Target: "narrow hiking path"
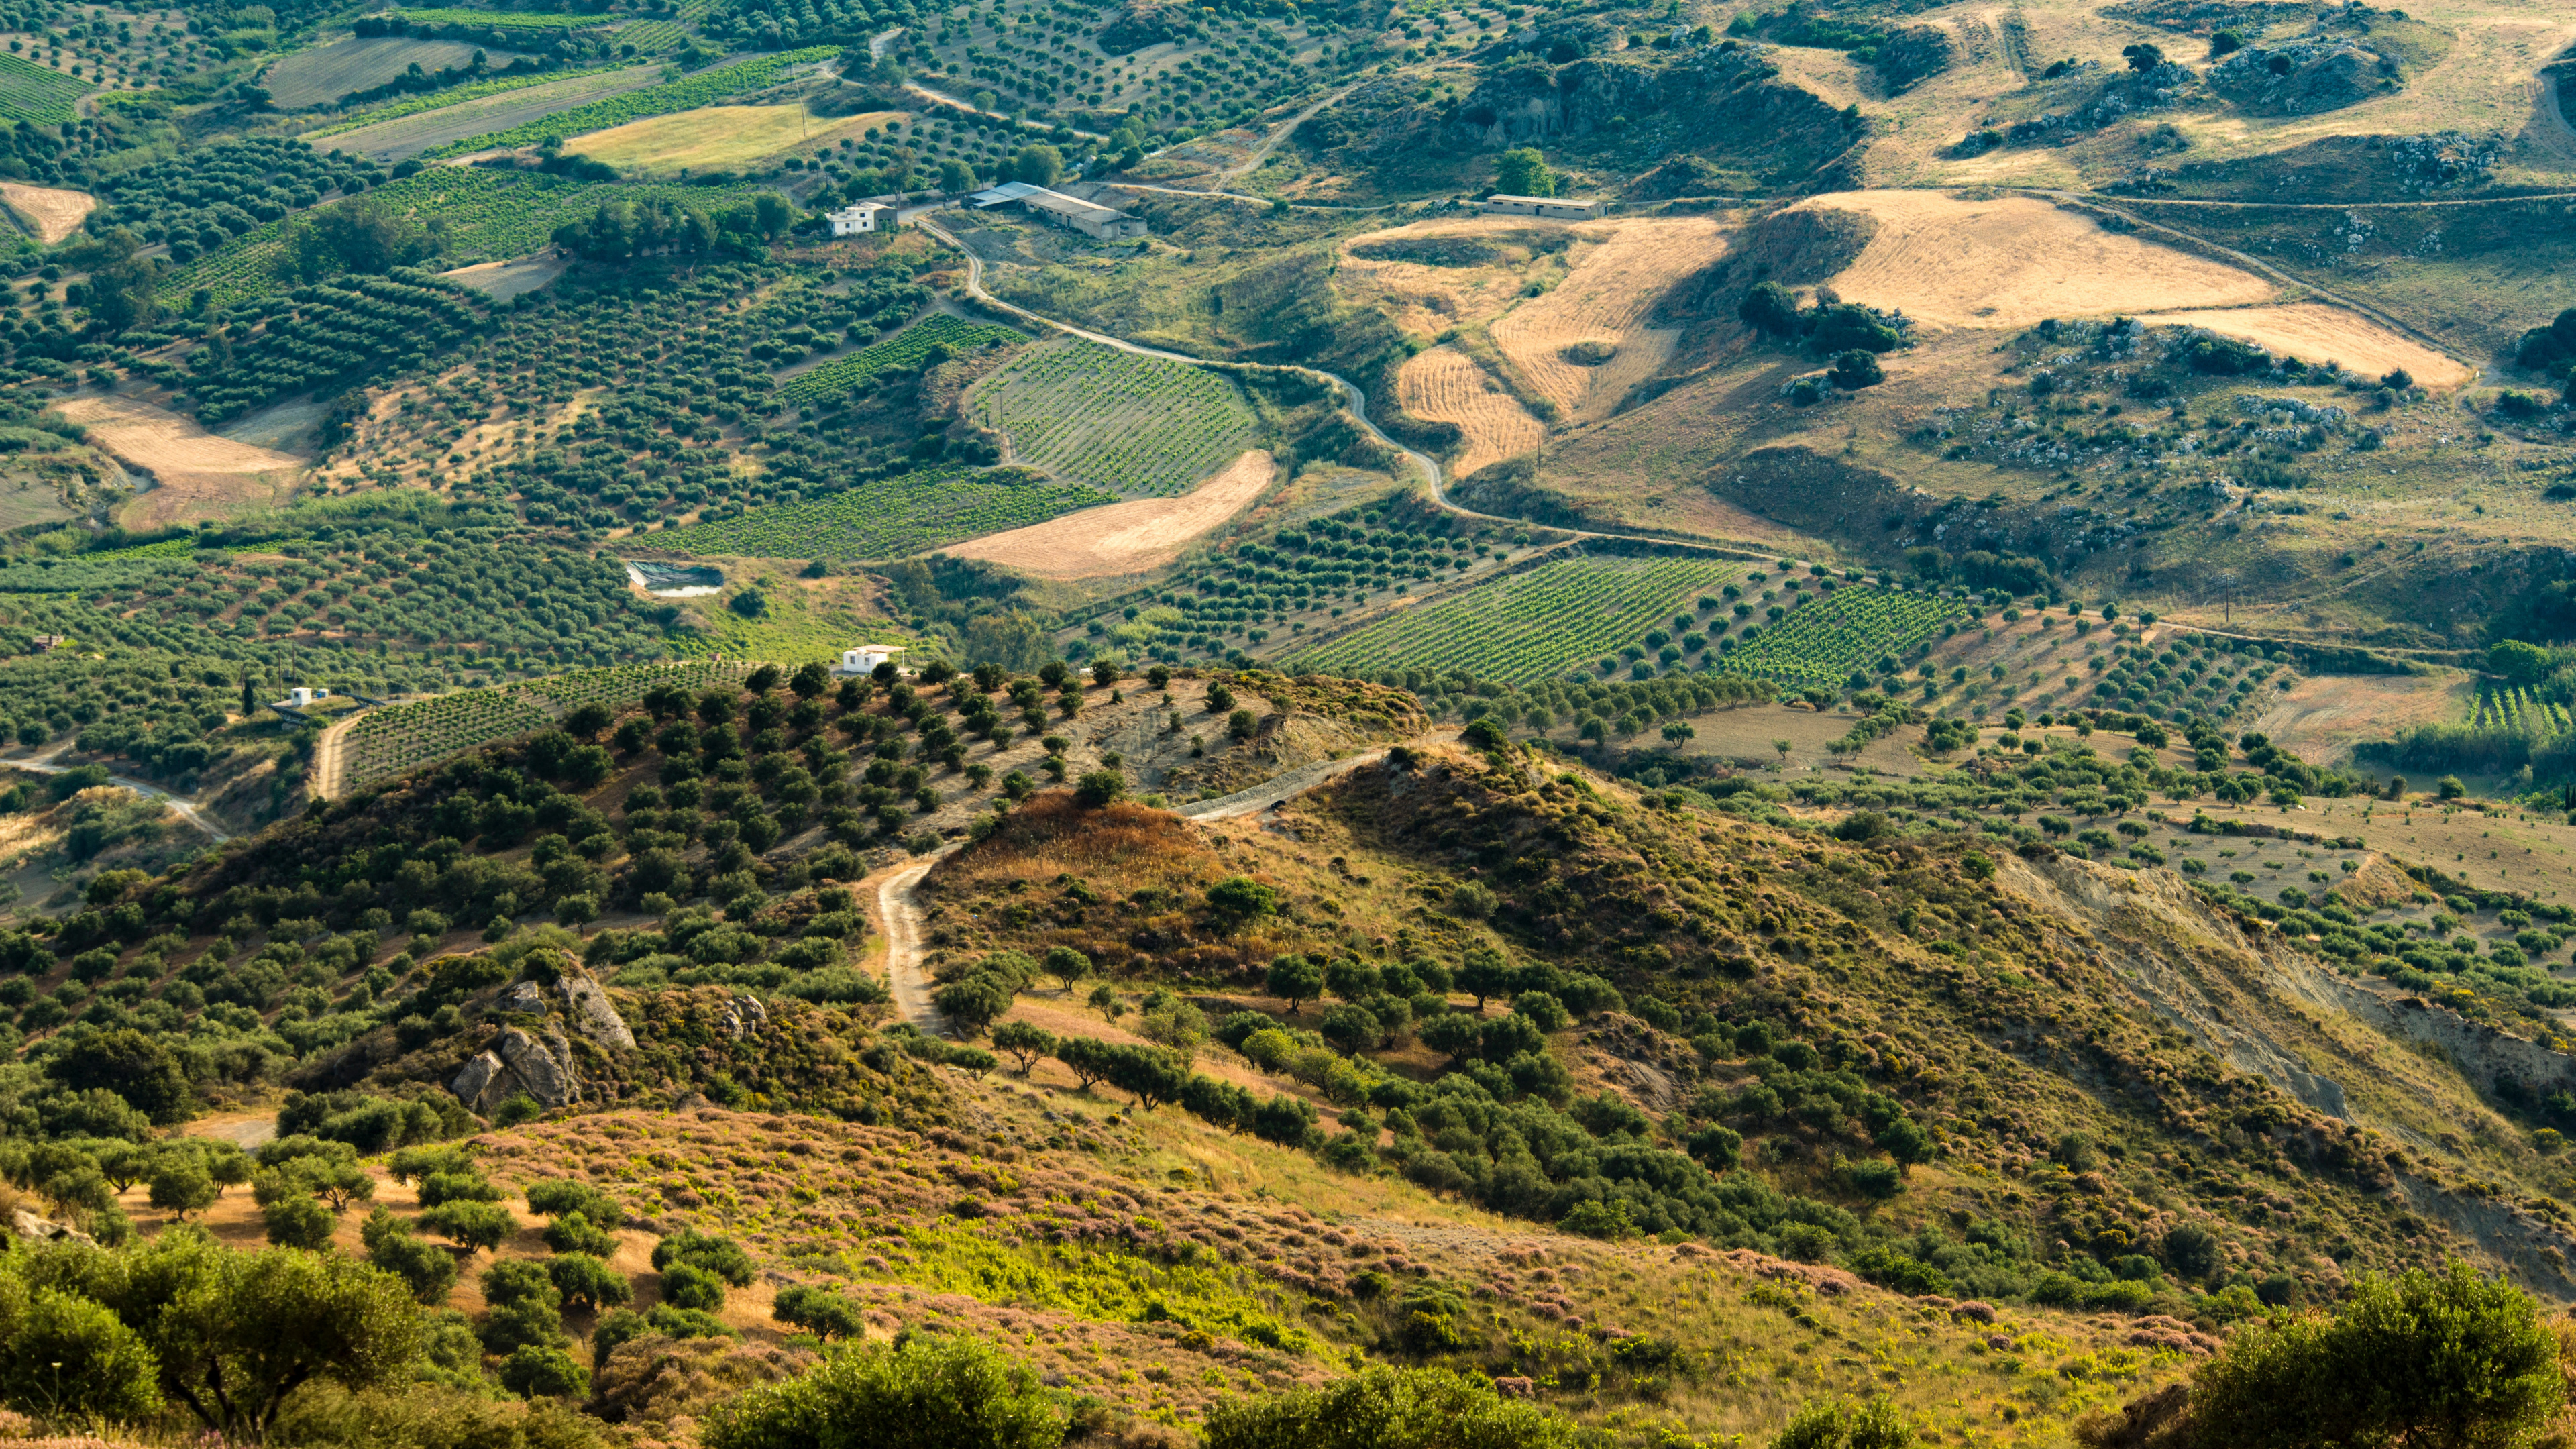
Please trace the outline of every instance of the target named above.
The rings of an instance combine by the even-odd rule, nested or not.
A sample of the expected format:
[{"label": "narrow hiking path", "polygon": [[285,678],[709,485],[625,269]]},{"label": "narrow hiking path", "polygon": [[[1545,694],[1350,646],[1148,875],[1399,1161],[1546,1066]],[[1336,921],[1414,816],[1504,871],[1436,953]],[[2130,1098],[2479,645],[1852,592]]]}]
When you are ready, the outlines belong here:
[{"label": "narrow hiking path", "polygon": [[[931,1000],[935,987],[923,964],[926,954],[926,916],[917,889],[939,862],[963,846],[961,841],[894,868],[877,878],[874,898],[886,945],[884,964],[888,986],[899,1018],[929,1036],[951,1036],[950,1025]],[[1175,813],[1194,822],[1206,823],[1234,819],[1267,810],[1351,771],[1384,760],[1392,746],[1381,746],[1346,757],[1298,766],[1241,791],[1179,808]],[[1416,745],[1455,741],[1455,731],[1436,731],[1409,742]]]}]

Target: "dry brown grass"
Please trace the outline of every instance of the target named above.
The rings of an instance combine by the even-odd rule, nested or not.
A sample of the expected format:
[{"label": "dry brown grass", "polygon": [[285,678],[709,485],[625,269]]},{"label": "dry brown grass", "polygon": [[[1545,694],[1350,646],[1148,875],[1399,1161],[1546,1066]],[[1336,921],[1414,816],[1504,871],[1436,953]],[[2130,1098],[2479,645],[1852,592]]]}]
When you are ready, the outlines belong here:
[{"label": "dry brown grass", "polygon": [[950,556],[996,563],[1042,578],[1077,579],[1136,573],[1172,562],[1183,546],[1220,525],[1260,497],[1276,475],[1275,461],[1268,452],[1252,450],[1178,498],[1134,500],[1086,510],[945,549]]},{"label": "dry brown grass", "polygon": [[1864,212],[1880,224],[1860,256],[1830,283],[1845,299],[1896,310],[1931,324],[1975,328],[2018,328],[2047,318],[2171,307],[2227,307],[2270,301],[2276,293],[2270,282],[2244,270],[2102,229],[2087,217],[2026,196],[1968,201],[1934,191],[1872,191],[1828,194],[1800,202],[1800,209]]},{"label": "dry brown grass", "polygon": [[305,466],[305,459],[212,434],[193,421],[133,397],[82,393],[56,404],[62,415],[87,427],[89,441],[131,467],[150,473],[155,485],[123,508],[119,521],[132,528],[158,527],[221,517],[249,508],[282,502],[292,490],[294,475]]},{"label": "dry brown grass", "polygon": [[1405,409],[1417,417],[1456,424],[1464,435],[1463,447],[1450,466],[1458,475],[1466,476],[1488,465],[1537,450],[1545,440],[1545,425],[1470,357],[1455,348],[1446,346],[1431,348],[1409,360],[1398,374],[1398,395]]},{"label": "dry brown grass", "polygon": [[447,271],[441,274],[446,279],[484,293],[495,300],[509,300],[547,286],[569,266],[569,259],[558,256],[541,255],[511,261],[489,262]]},{"label": "dry brown grass", "polygon": [[73,233],[97,203],[94,197],[82,191],[34,186],[19,182],[0,182],[0,199],[36,239],[47,245],[58,243]]},{"label": "dry brown grass", "polygon": [[[1490,327],[1494,341],[1543,397],[1556,404],[1570,423],[1606,417],[1630,389],[1654,375],[1672,354],[1679,331],[1645,326],[1649,314],[1670,286],[1716,259],[1725,249],[1728,229],[1709,217],[1682,217],[1579,224],[1567,276],[1555,289],[1518,307]],[[1588,344],[1613,349],[1607,360],[1587,366],[1568,359],[1568,351]]]},{"label": "dry brown grass", "polygon": [[2153,323],[2202,327],[2312,362],[2334,361],[2351,370],[2375,377],[2402,368],[2424,386],[2441,389],[2465,384],[2477,375],[2474,368],[2342,307],[2313,302],[2278,306],[2156,313],[2145,319]]}]

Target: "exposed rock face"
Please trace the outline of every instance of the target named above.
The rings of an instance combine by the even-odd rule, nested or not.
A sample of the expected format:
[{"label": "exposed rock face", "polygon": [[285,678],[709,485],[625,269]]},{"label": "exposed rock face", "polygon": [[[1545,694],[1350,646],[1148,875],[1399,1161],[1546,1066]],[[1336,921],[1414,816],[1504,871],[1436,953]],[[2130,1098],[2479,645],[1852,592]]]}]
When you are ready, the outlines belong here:
[{"label": "exposed rock face", "polygon": [[11,1228],[16,1237],[33,1242],[46,1242],[66,1240],[96,1247],[94,1239],[88,1234],[45,1218],[23,1207],[12,1209]]},{"label": "exposed rock face", "polygon": [[574,1028],[600,1047],[631,1051],[636,1045],[633,1034],[599,983],[584,971],[567,970],[558,981]]},{"label": "exposed rock face", "polygon": [[580,1100],[579,1076],[568,1043],[551,1028],[543,1039],[515,1027],[502,1032],[490,1048],[468,1061],[450,1084],[450,1091],[474,1111],[488,1115],[513,1096],[523,1093],[550,1110]]},{"label": "exposed rock face", "polygon": [[494,1004],[497,1010],[519,1014],[543,1015],[547,1010],[543,988],[533,981],[521,981],[512,985],[497,998]]},{"label": "exposed rock face", "polygon": [[725,1026],[730,1039],[738,1041],[763,1030],[768,1023],[768,1014],[765,1007],[758,999],[748,996],[739,996],[728,1002],[725,1011]]}]

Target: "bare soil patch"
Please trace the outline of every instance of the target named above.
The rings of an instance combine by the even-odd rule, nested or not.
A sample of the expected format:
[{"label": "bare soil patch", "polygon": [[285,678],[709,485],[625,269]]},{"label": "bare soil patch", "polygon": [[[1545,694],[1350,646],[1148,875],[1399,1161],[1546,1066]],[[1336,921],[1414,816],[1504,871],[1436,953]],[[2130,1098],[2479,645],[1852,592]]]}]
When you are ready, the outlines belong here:
[{"label": "bare soil patch", "polygon": [[1451,465],[1463,477],[1491,464],[1537,450],[1545,440],[1545,426],[1474,360],[1452,346],[1432,348],[1410,359],[1398,373],[1398,396],[1407,411],[1421,418],[1457,424],[1465,435],[1464,446]]},{"label": "bare soil patch", "polygon": [[127,505],[120,521],[130,527],[152,527],[222,516],[243,508],[280,502],[291,491],[294,475],[306,465],[303,458],[210,433],[195,422],[136,399],[114,395],[83,395],[63,400],[56,408],[68,418],[89,428],[89,440],[129,467],[149,472],[156,485]]},{"label": "bare soil patch", "polygon": [[490,262],[448,271],[441,274],[446,279],[484,293],[496,300],[509,300],[545,287],[562,274],[570,264],[567,258],[551,255],[538,255],[510,261]]},{"label": "bare soil patch", "polygon": [[1972,201],[1927,191],[1868,191],[1824,195],[1800,203],[1801,208],[1863,212],[1880,224],[1860,256],[1830,283],[1845,299],[1896,310],[1933,325],[1980,328],[2018,328],[2049,317],[2166,307],[2230,307],[2271,301],[2274,286],[2251,272],[2103,229],[2086,217],[2025,196]]},{"label": "bare soil patch", "polygon": [[946,549],[949,556],[993,562],[1047,579],[1077,579],[1134,573],[1170,562],[1184,545],[1219,525],[1258,498],[1276,474],[1271,454],[1253,449],[1180,498],[1135,500],[1086,510]]},{"label": "bare soil patch", "polygon": [[2150,314],[2145,320],[2153,323],[2202,327],[2312,362],[2333,360],[2354,371],[2377,376],[2401,368],[2423,385],[2445,389],[2468,382],[2477,375],[2469,366],[2358,314],[2330,304],[2310,302],[2290,305]]},{"label": "bare soil patch", "polygon": [[[1671,285],[1715,260],[1725,250],[1728,227],[1709,217],[1684,217],[1583,224],[1575,228],[1580,241],[1565,280],[1551,291],[1520,306],[1490,327],[1495,342],[1543,396],[1563,410],[1568,423],[1605,418],[1630,389],[1657,373],[1674,350],[1679,330],[1645,327],[1647,316]],[[1587,366],[1567,360],[1566,349],[1593,342],[1615,349],[1607,361]]]},{"label": "bare soil patch", "polygon": [[0,182],[0,199],[37,240],[49,245],[59,242],[73,233],[98,202],[86,192],[36,186],[15,182]]},{"label": "bare soil patch", "polygon": [[2277,694],[2251,727],[2306,761],[2319,764],[2340,763],[2355,742],[2386,738],[2417,725],[2461,722],[2473,694],[2471,679],[2461,674],[2406,676],[2313,676],[2301,678],[2287,694]]}]

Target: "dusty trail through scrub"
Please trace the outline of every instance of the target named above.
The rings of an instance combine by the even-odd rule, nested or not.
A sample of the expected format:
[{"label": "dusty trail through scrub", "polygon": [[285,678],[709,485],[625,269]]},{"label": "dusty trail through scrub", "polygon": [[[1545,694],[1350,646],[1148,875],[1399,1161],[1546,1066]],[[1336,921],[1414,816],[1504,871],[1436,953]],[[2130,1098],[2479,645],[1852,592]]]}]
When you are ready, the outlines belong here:
[{"label": "dusty trail through scrub", "polygon": [[1937,192],[1873,191],[1823,195],[1800,203],[1799,210],[1862,212],[1880,225],[1859,256],[1829,284],[1846,300],[1902,311],[1921,322],[1962,328],[2019,328],[2049,317],[2177,307],[2230,307],[2272,301],[2277,291],[2269,281],[2239,268],[2102,229],[2089,217],[2026,196],[1967,202]]},{"label": "dusty trail through scrub", "polygon": [[2283,306],[2145,314],[2143,320],[2154,324],[2195,326],[2242,339],[2311,362],[2336,361],[2348,369],[2368,375],[2382,375],[2397,368],[2407,371],[2421,384],[2442,390],[2472,380],[2475,372],[2458,361],[2342,308],[2314,302]]},{"label": "dusty trail through scrub", "polygon": [[[1630,390],[1656,373],[1673,354],[1679,329],[1648,328],[1646,319],[1667,288],[1716,259],[1726,250],[1727,229],[1711,218],[1691,217],[1583,224],[1574,229],[1582,244],[1565,279],[1553,290],[1526,303],[1492,325],[1493,340],[1545,398],[1562,409],[1567,422],[1592,421],[1607,415]],[[1588,348],[1594,360],[1580,360]]]},{"label": "dusty trail through scrub", "polygon": [[221,516],[246,506],[282,502],[305,459],[208,432],[194,421],[132,398],[115,395],[82,395],[63,400],[56,407],[65,417],[88,427],[90,441],[128,465],[151,473],[156,485],[129,504],[121,521],[130,527],[152,527]]},{"label": "dusty trail through scrub", "polygon": [[1170,562],[1184,545],[1213,529],[1257,499],[1275,477],[1275,463],[1270,453],[1251,449],[1186,495],[1177,498],[1136,500],[1089,509],[1035,525],[989,536],[944,551],[951,556],[1000,564],[1041,578],[1076,579],[1134,573]]},{"label": "dusty trail through scrub", "polygon": [[1451,465],[1460,476],[1467,476],[1488,465],[1537,450],[1545,439],[1545,426],[1470,357],[1450,346],[1429,349],[1408,361],[1398,374],[1398,396],[1407,412],[1422,418],[1456,424],[1464,434],[1464,446]]}]

